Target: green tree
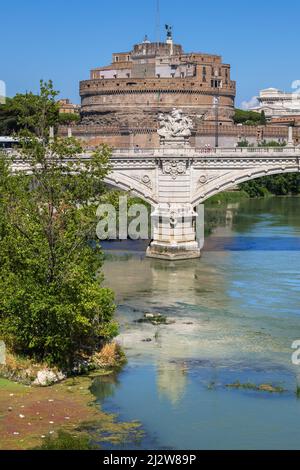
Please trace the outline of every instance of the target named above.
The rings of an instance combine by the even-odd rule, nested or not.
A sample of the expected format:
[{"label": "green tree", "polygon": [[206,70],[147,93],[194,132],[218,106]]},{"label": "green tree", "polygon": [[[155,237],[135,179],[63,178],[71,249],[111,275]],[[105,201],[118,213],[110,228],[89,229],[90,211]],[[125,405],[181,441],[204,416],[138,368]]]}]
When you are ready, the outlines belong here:
[{"label": "green tree", "polygon": [[[71,367],[78,355],[93,353],[101,343],[110,339],[117,333],[117,325],[113,319],[114,310],[113,293],[101,286],[102,251],[96,236],[96,211],[100,195],[104,193],[103,179],[109,170],[110,149],[105,145],[97,149],[89,160],[82,160],[78,158],[82,150],[76,139],[57,139],[52,142],[28,137],[21,140],[22,146],[17,162],[26,168],[26,172],[12,173],[13,156],[3,155],[0,160],[0,335],[12,350],[49,363]],[[46,135],[46,129],[40,129],[40,135]],[[49,119],[42,118],[45,125]]]},{"label": "green tree", "polygon": [[57,126],[59,119],[59,107],[55,100],[59,92],[54,90],[52,81],[45,82],[41,79],[40,84],[40,93],[37,95],[31,92],[24,94],[18,94],[12,98],[7,98],[6,103],[0,106],[0,133],[3,135],[12,135],[13,133],[26,132],[43,139],[47,136],[50,126]]},{"label": "green tree", "polygon": [[261,111],[260,120],[260,125],[261,125],[265,126],[267,123],[265,112],[264,110]]},{"label": "green tree", "polygon": [[18,124],[18,117],[17,110],[14,106],[14,101],[10,98],[6,98],[5,104],[0,105],[0,135],[8,136],[14,134],[12,133],[18,132],[20,128]]},{"label": "green tree", "polygon": [[239,141],[237,145],[240,148],[244,148],[249,147],[249,141],[246,139],[242,139],[244,140]]},{"label": "green tree", "polygon": [[284,147],[286,146],[286,142],[280,142],[273,140],[274,141],[269,141],[263,140],[259,145],[259,147]]},{"label": "green tree", "polygon": [[235,124],[254,125],[260,125],[261,114],[254,111],[247,111],[239,109],[236,109],[235,112],[234,116],[234,120]]},{"label": "green tree", "polygon": [[77,123],[80,121],[80,117],[79,114],[65,113],[60,113],[59,116],[59,124],[64,125],[69,125],[73,123]]}]

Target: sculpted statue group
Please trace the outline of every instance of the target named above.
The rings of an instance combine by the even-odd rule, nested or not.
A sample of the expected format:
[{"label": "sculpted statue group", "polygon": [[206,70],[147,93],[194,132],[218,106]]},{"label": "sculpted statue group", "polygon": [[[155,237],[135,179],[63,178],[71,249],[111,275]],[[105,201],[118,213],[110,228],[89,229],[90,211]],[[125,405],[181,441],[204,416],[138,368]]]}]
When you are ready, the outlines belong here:
[{"label": "sculpted statue group", "polygon": [[158,132],[159,136],[168,140],[176,139],[180,138],[183,139],[187,138],[191,136],[193,127],[193,123],[191,119],[183,114],[182,110],[174,108],[170,114],[159,114],[158,118],[160,126],[157,132]]}]

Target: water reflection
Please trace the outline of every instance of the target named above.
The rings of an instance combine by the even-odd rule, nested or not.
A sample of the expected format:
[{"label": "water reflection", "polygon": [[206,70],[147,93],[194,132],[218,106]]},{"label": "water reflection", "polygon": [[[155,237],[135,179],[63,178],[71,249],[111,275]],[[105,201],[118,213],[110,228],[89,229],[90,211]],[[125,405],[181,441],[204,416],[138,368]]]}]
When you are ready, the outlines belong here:
[{"label": "water reflection", "polygon": [[108,375],[104,375],[97,377],[94,379],[90,388],[91,392],[101,401],[114,395],[117,389],[120,384],[117,374],[110,374]]},{"label": "water reflection", "polygon": [[159,363],[157,367],[157,385],[158,393],[159,397],[163,397],[168,399],[173,405],[180,403],[184,396],[185,390],[186,390],[188,377],[187,376],[187,366],[183,363],[176,364],[176,363],[171,364],[169,363]]},{"label": "water reflection", "polygon": [[[118,410],[124,419],[141,419],[150,435],[155,435],[158,443],[169,448],[298,448],[299,418],[300,408],[295,395],[296,381],[300,376],[298,370],[291,362],[291,345],[300,335],[299,295],[300,291],[300,250],[291,251],[291,241],[300,237],[299,198],[244,201],[227,209],[217,208],[216,222],[222,220],[207,240],[201,259],[176,263],[145,259],[139,247],[136,253],[134,242],[125,259],[118,256],[105,262],[106,284],[115,290],[118,304],[117,316],[121,326],[121,333],[118,339],[124,348],[129,361],[128,367],[115,379],[100,378],[94,390],[108,411]],[[273,383],[284,387],[288,391],[281,396],[274,396],[245,391],[228,390],[226,385],[238,381],[242,383]],[[173,323],[169,325],[156,325],[135,322],[149,312],[165,314]],[[269,241],[277,238],[285,240],[276,252],[267,251]],[[220,240],[217,251],[209,249],[214,240]],[[151,448],[152,442],[144,441],[144,448]],[[262,239],[264,244],[260,250],[257,241]]]}]

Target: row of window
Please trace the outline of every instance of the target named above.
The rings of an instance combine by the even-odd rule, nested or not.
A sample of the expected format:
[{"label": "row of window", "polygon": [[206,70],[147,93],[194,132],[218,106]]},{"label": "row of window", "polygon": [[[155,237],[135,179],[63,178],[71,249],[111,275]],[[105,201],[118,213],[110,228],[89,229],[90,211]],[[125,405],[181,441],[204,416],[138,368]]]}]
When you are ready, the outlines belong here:
[{"label": "row of window", "polygon": [[[216,82],[220,83],[223,81],[219,80],[211,80],[212,85],[210,86],[215,87],[219,86],[220,85],[215,85]],[[207,83],[207,75],[203,73],[202,77],[202,81],[205,83]],[[185,72],[181,72],[180,74],[180,78],[185,78],[186,76]],[[156,78],[160,79],[161,78],[168,78],[166,77],[161,77],[161,74],[156,74]],[[175,78],[175,72],[171,72],[170,76],[171,78]],[[131,78],[131,77],[130,73],[126,73],[126,76],[123,78]],[[113,76],[114,79],[121,78],[123,77],[118,77],[118,76],[119,75],[115,74]],[[96,79],[98,78],[97,74],[95,74],[94,73],[93,78]],[[104,80],[105,78],[105,76],[104,75],[100,75],[100,78]],[[228,84],[228,80],[226,76],[225,82],[226,86]]]}]

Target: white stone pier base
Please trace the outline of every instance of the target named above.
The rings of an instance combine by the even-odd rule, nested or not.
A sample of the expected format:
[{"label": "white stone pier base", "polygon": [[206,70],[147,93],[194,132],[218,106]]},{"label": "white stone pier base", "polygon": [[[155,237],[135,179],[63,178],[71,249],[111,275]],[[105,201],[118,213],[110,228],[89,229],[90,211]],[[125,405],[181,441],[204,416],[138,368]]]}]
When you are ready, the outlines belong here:
[{"label": "white stone pier base", "polygon": [[200,246],[196,239],[196,226],[197,214],[190,204],[159,204],[151,215],[152,221],[153,240],[147,250],[147,256],[154,258],[172,260],[183,260],[201,257]]}]

